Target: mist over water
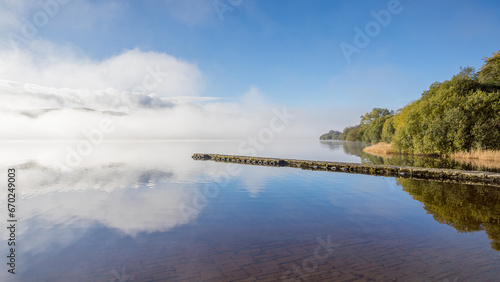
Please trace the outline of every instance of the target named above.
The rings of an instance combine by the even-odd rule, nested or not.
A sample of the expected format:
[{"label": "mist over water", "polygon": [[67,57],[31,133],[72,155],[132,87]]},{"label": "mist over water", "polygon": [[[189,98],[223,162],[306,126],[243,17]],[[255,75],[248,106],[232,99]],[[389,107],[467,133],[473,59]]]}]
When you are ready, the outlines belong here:
[{"label": "mist over water", "polygon": [[[253,85],[246,86],[231,98],[224,98],[218,93],[205,92],[205,74],[197,65],[164,53],[146,52],[139,49],[128,50],[98,62],[78,54],[77,50],[51,44],[42,40],[33,40],[30,45],[18,50],[2,49],[0,43],[0,64],[5,67],[0,70],[0,117],[4,122],[0,126],[0,138],[10,140],[80,139],[84,137],[82,131],[96,129],[102,119],[110,119],[117,128],[105,136],[110,139],[218,139],[245,138],[268,126],[276,111],[285,112],[298,116],[277,138],[285,139],[312,138],[321,134],[325,129],[336,125],[338,121],[327,117],[329,112],[287,106],[281,103],[270,102],[269,97],[274,93],[266,93]],[[353,116],[348,110],[340,110],[335,114]],[[43,56],[46,60],[40,60],[39,56]]]},{"label": "mist over water", "polygon": [[465,6],[436,1],[354,1],[176,0],[152,1],[42,0],[38,1],[0,0],[0,184],[0,209],[4,220],[0,230],[0,254],[3,258],[0,281],[444,281],[496,281],[500,267],[500,191],[495,187],[274,166],[266,166],[192,159],[194,153],[217,154],[434,168],[499,170],[485,160],[458,163],[450,159],[402,155],[376,156],[365,153],[361,142],[318,141],[340,136],[376,143],[393,141],[415,146],[407,151],[443,153],[496,146],[498,119],[494,90],[498,88],[499,54],[483,59],[499,47],[500,2],[478,1]]},{"label": "mist over water", "polygon": [[[453,271],[459,277],[488,277],[497,266],[499,252],[490,252],[497,241],[494,221],[484,222],[487,237],[480,224],[464,232],[457,224],[477,224],[477,219],[463,220],[464,216],[450,214],[446,209],[436,210],[435,206],[454,205],[448,199],[441,203],[428,202],[421,194],[444,190],[451,191],[447,199],[458,196],[464,188],[471,192],[479,189],[488,194],[489,201],[467,199],[482,212],[495,209],[495,189],[442,183],[330,172],[319,172],[296,169],[238,165],[233,175],[226,174],[228,164],[190,159],[193,153],[237,154],[242,140],[235,141],[107,141],[98,146],[76,166],[68,166],[65,162],[67,147],[75,147],[78,141],[50,142],[17,142],[1,147],[1,167],[15,167],[18,172],[18,216],[21,227],[18,232],[20,270],[19,281],[59,277],[64,280],[85,279],[109,280],[113,278],[112,270],[126,269],[126,273],[140,280],[151,276],[155,267],[161,267],[166,276],[209,278],[198,260],[208,256],[208,264],[218,265],[219,277],[237,277],[219,257],[224,255],[237,263],[233,266],[241,275],[278,279],[297,264],[313,255],[318,238],[335,246],[335,254],[322,261],[311,277],[319,277],[328,267],[344,265],[339,271],[371,277],[372,273],[361,270],[372,259],[357,257],[377,251],[377,261],[387,253],[385,266],[378,266],[378,272],[402,278],[403,272],[392,267],[392,260],[404,258],[409,264],[419,263],[424,267],[436,264]],[[327,144],[316,141],[281,141],[266,145],[258,156],[353,162],[362,162],[361,157],[346,153],[343,142]],[[467,267],[468,257],[488,257],[490,261],[482,266],[480,276],[475,268]],[[281,264],[266,262],[267,270],[251,271],[249,267],[260,270],[261,254],[267,254],[275,260],[287,260]],[[447,254],[447,260],[432,258],[438,245],[440,253]],[[260,251],[246,255],[248,262],[237,264],[243,254],[256,249]],[[417,250],[426,253],[425,258],[414,254]],[[1,207],[6,208],[6,200],[3,195]],[[397,259],[392,253],[397,249],[400,254]],[[398,269],[409,269],[410,265],[403,265]],[[395,238],[400,242],[386,245]],[[354,264],[346,266],[348,257]],[[181,270],[181,263],[190,270]]]}]

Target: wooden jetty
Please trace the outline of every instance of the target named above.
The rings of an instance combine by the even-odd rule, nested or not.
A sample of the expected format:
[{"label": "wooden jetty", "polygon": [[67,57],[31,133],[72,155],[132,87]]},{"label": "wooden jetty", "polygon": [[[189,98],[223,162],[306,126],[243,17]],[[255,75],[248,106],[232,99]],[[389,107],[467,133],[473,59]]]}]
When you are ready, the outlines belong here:
[{"label": "wooden jetty", "polygon": [[383,176],[392,176],[405,178],[424,179],[436,180],[453,182],[471,184],[482,184],[500,187],[500,173],[489,172],[485,171],[474,171],[450,169],[430,168],[401,166],[381,165],[336,162],[273,158],[214,154],[200,154],[196,153],[191,157],[196,160],[210,160],[218,162],[227,162],[240,164],[283,167],[291,167],[309,170],[328,171],[363,174]]}]

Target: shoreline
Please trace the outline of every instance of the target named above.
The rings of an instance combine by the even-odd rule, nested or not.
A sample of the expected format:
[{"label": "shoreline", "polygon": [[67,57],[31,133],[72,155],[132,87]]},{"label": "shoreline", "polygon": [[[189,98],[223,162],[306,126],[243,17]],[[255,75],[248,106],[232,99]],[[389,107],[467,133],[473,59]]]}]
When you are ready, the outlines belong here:
[{"label": "shoreline", "polygon": [[[469,152],[459,152],[451,154],[445,156],[455,161],[459,162],[463,164],[470,164],[475,166],[496,169],[500,169],[500,151],[488,150],[476,150]],[[379,143],[371,145],[363,149],[363,152],[376,156],[386,158],[391,158],[395,155],[422,156],[431,157],[439,157],[435,154],[417,154],[403,153],[395,151],[391,144],[380,142]]]},{"label": "shoreline", "polygon": [[500,173],[481,171],[473,171],[450,169],[427,168],[403,166],[381,165],[334,162],[291,159],[272,158],[215,154],[204,154],[196,153],[191,157],[195,160],[207,160],[238,164],[267,166],[300,168],[306,170],[313,170],[350,173],[365,174],[379,176],[390,176],[404,178],[431,180],[469,184],[479,184],[500,187]]}]

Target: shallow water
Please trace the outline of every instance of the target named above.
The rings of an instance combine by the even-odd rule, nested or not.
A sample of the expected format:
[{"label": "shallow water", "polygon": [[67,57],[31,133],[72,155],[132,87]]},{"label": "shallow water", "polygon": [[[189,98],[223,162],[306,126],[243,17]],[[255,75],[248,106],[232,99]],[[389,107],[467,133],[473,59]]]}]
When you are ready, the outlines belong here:
[{"label": "shallow water", "polygon": [[[260,280],[390,280],[496,280],[500,264],[500,189],[487,187],[333,172],[309,171],[291,168],[265,167],[191,160],[192,153],[238,154],[239,141],[163,141],[119,142],[101,143],[79,162],[67,162],[68,151],[77,146],[78,142],[3,142],[0,151],[3,157],[1,178],[7,184],[7,167],[17,168],[16,275],[9,274],[5,263],[0,278],[4,281],[149,281],[158,280],[233,281],[241,279]],[[327,146],[315,141],[275,141],[258,151],[259,156],[351,162],[362,162],[362,157],[344,152],[344,145]],[[6,228],[2,228],[0,251],[8,255]],[[1,208],[6,217],[7,191],[1,194]]]},{"label": "shallow water", "polygon": [[423,167],[432,168],[440,168],[466,170],[476,170],[483,171],[500,172],[500,169],[497,163],[465,160],[464,162],[457,161],[448,157],[444,158],[438,157],[413,155],[397,154],[390,155],[389,157],[382,157],[373,155],[363,152],[363,148],[364,148],[370,145],[362,142],[348,142],[332,140],[328,141],[320,141],[321,145],[334,151],[338,151],[341,147],[345,153],[351,155],[358,156],[361,163],[403,166]]}]

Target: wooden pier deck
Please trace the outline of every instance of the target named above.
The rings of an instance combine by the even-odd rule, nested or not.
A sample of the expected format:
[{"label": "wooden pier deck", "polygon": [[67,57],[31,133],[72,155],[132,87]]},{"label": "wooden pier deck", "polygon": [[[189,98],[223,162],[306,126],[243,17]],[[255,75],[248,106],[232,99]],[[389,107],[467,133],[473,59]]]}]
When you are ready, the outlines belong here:
[{"label": "wooden pier deck", "polygon": [[480,184],[500,187],[500,173],[489,172],[485,171],[474,171],[450,169],[430,168],[401,166],[381,165],[336,162],[273,158],[214,154],[202,154],[196,153],[191,157],[196,160],[210,160],[218,162],[227,162],[239,164],[299,168],[307,170],[314,170],[353,173],[383,176],[390,176],[406,178],[423,179],[445,181],[470,184]]}]

